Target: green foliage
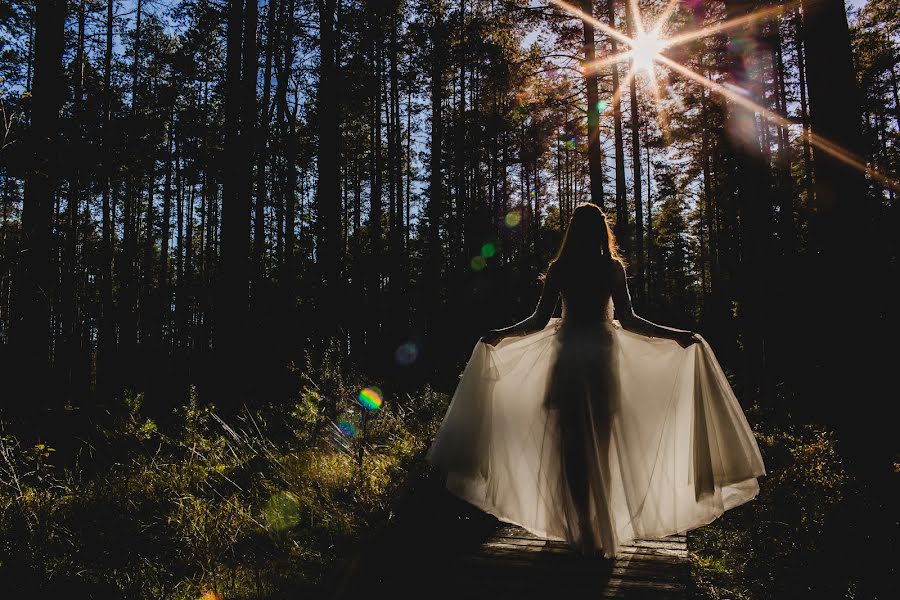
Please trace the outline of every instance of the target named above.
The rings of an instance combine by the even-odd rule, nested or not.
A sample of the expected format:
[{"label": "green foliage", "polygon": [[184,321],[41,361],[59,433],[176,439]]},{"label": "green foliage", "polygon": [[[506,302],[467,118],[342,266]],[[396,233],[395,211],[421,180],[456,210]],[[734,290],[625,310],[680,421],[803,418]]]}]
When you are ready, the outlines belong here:
[{"label": "green foliage", "polygon": [[879,576],[877,559],[857,571],[843,553],[861,550],[852,548],[847,528],[864,528],[878,535],[885,535],[878,517],[858,507],[866,504],[860,486],[851,476],[838,453],[834,436],[829,432],[814,426],[792,427],[766,423],[756,432],[769,474],[760,479],[761,490],[758,498],[744,506],[728,512],[720,519],[691,533],[690,542],[694,576],[700,597],[733,599],[875,597],[859,591]]},{"label": "green foliage", "polygon": [[54,449],[46,441],[24,448],[13,436],[0,436],[0,587],[30,594],[62,589],[145,598],[195,599],[199,597],[268,598],[290,593],[315,596],[329,586],[358,537],[385,519],[397,494],[413,473],[422,468],[425,445],[435,430],[449,398],[428,388],[400,403],[386,397],[382,410],[368,416],[366,427],[354,440],[339,432],[327,413],[352,410],[359,377],[343,369],[327,355],[317,369],[302,372],[306,384],[289,411],[275,407],[244,413],[226,424],[212,405],[200,403],[195,391],[186,405],[175,410],[175,424],[164,430],[142,415],[143,395],[127,394],[122,418],[84,446],[92,455],[91,470],[78,464],[62,468],[49,463]]}]

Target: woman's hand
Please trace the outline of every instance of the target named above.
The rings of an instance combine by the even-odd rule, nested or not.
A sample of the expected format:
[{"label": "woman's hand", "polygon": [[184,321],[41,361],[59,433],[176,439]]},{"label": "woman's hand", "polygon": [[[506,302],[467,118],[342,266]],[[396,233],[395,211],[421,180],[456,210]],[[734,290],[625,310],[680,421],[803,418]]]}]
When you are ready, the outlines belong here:
[{"label": "woman's hand", "polygon": [[479,339],[479,340],[487,345],[493,346],[507,336],[503,333],[495,330],[491,330]]},{"label": "woman's hand", "polygon": [[696,334],[690,331],[682,331],[677,334],[674,338],[675,341],[684,348],[686,348],[695,343],[699,343],[700,339]]}]

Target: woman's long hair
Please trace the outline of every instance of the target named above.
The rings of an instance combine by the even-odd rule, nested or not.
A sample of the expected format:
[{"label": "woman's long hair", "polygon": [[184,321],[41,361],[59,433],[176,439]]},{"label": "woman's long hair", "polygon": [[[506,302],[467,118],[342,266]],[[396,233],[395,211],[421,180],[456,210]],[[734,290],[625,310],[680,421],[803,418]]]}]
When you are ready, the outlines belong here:
[{"label": "woman's long hair", "polygon": [[595,204],[588,202],[581,202],[575,208],[559,249],[551,264],[562,262],[567,263],[573,260],[583,261],[604,256],[623,263],[614,233],[603,210]]},{"label": "woman's long hair", "polygon": [[556,255],[550,262],[548,269],[556,265],[563,267],[575,267],[575,271],[582,273],[595,270],[591,267],[600,267],[609,264],[610,260],[625,264],[620,254],[615,236],[603,210],[595,204],[588,202],[581,202],[575,208]]}]

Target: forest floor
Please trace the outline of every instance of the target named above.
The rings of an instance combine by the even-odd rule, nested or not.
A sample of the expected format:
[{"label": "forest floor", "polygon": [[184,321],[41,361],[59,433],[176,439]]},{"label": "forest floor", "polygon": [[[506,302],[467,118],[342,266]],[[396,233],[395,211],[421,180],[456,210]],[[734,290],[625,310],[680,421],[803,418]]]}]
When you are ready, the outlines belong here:
[{"label": "forest floor", "polygon": [[98,429],[67,458],[57,456],[52,439],[28,443],[0,430],[0,589],[16,599],[57,593],[87,599],[255,600],[305,597],[344,599],[381,590],[398,597],[470,596],[474,588],[510,591],[515,598],[557,596],[561,588],[615,596],[650,589],[655,597],[685,595],[703,600],[858,599],[900,598],[896,552],[900,538],[895,495],[874,492],[856,479],[841,457],[833,435],[819,427],[786,425],[756,410],[748,411],[768,470],[757,499],[690,533],[686,550],[683,539],[635,544],[630,565],[576,558],[562,543],[547,542],[499,522],[446,492],[442,474],[425,462],[424,455],[449,401],[448,395],[425,390],[401,403],[388,403],[358,432],[347,421],[321,423],[316,406],[323,399],[309,392],[292,407],[279,406],[223,421],[212,407],[192,401],[164,428],[142,414],[139,397],[131,398],[125,418]]},{"label": "forest floor", "polygon": [[433,473],[414,486],[400,508],[404,513],[392,524],[360,546],[349,564],[333,600],[346,600],[364,595],[395,598],[470,598],[527,600],[541,598],[641,598],[656,600],[686,598],[690,587],[690,568],[685,535],[677,536],[658,541],[638,541],[623,548],[615,560],[578,556],[567,543],[540,538],[519,527],[501,522],[443,490],[441,477]]}]

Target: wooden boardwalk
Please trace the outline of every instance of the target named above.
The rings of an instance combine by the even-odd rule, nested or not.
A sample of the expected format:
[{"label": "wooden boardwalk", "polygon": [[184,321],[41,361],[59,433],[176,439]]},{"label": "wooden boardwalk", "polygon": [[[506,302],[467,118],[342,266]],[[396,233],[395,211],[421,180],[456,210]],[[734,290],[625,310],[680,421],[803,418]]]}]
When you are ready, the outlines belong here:
[{"label": "wooden boardwalk", "polygon": [[662,540],[644,540],[625,547],[615,561],[577,556],[565,543],[539,538],[519,527],[503,524],[480,545],[461,557],[454,567],[445,571],[438,586],[444,597],[498,599],[564,598],[619,598],[680,599],[686,597],[690,573],[685,535],[675,536]]},{"label": "wooden boardwalk", "polygon": [[335,600],[366,597],[380,598],[528,600],[533,599],[598,598],[669,600],[688,598],[691,586],[686,537],[682,535],[659,540],[638,541],[623,548],[615,560],[580,557],[566,543],[539,538],[518,527],[503,523],[430,485],[410,495],[403,515],[397,515],[396,522],[362,543],[341,576]]}]

